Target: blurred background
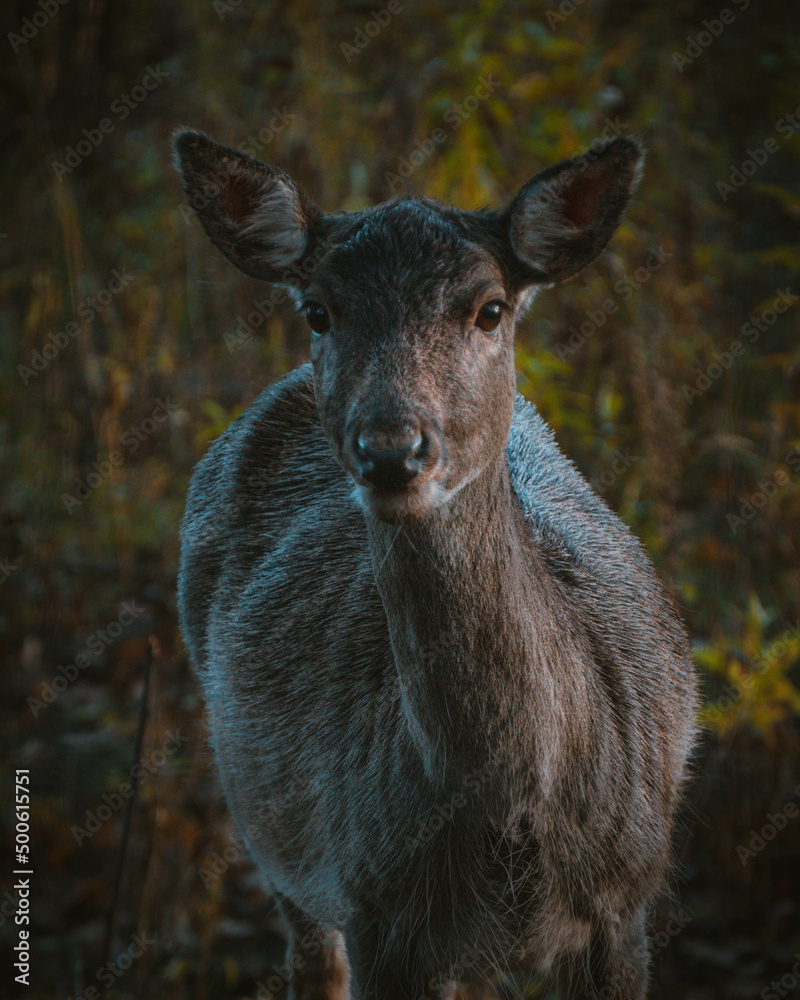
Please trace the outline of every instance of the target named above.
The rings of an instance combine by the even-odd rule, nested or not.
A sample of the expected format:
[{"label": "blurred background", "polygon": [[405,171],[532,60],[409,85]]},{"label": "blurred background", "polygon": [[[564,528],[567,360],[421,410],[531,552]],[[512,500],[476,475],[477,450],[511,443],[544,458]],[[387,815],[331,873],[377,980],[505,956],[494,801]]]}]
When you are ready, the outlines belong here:
[{"label": "blurred background", "polygon": [[[650,148],[643,181],[612,247],[579,277],[542,295],[518,335],[519,387],[554,427],[561,446],[643,541],[683,612],[704,684],[704,732],[677,837],[675,877],[653,923],[653,998],[704,1000],[799,995],[800,907],[800,327],[800,7],[742,0],[490,2],[331,2],[28,0],[6,4],[1,18],[0,445],[0,644],[2,648],[0,946],[10,968],[13,925],[14,768],[30,770],[33,973],[30,998],[154,997],[181,1000],[252,996],[259,981],[280,985],[281,927],[226,819],[198,697],[176,622],[177,531],[191,470],[208,445],[272,380],[307,358],[308,329],[289,306],[261,307],[270,290],[237,272],[212,248],[183,202],[167,142],[176,125],[189,125],[284,168],[328,209],[357,209],[408,189],[474,208],[508,199],[533,172],[583,150],[599,135],[638,134]],[[544,986],[519,982],[504,986],[540,998]]]}]

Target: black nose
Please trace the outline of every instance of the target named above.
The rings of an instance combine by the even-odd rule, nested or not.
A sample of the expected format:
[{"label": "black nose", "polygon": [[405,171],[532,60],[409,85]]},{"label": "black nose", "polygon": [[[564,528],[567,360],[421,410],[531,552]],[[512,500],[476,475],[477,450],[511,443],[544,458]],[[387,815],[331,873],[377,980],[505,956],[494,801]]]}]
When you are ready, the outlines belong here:
[{"label": "black nose", "polygon": [[401,489],[409,485],[421,472],[432,456],[431,436],[422,425],[418,424],[398,429],[385,429],[365,428],[356,433],[352,451],[359,476],[370,484],[387,489]]}]

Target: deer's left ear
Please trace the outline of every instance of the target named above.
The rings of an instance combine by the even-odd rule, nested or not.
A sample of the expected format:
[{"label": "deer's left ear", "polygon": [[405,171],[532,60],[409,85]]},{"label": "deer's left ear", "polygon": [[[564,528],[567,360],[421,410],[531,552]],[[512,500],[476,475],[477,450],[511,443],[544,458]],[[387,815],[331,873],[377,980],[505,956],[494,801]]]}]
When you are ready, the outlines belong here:
[{"label": "deer's left ear", "polygon": [[612,237],[641,175],[644,153],[639,143],[628,137],[618,137],[581,156],[561,162],[539,173],[524,185],[504,213],[508,226],[508,236],[515,254],[531,271],[531,283],[554,283],[572,276],[596,258]]}]

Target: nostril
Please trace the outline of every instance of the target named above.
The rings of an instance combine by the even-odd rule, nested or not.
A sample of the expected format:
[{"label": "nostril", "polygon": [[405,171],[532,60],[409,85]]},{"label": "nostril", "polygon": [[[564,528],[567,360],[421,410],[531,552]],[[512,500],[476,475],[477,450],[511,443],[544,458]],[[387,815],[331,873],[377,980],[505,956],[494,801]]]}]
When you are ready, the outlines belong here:
[{"label": "nostril", "polygon": [[423,426],[415,441],[412,453],[413,460],[421,465],[431,466],[435,464],[438,459],[440,450],[439,437],[433,428]]},{"label": "nostril", "polygon": [[407,461],[412,460],[418,461],[424,459],[427,450],[426,445],[427,442],[424,434],[420,431],[416,436],[409,444],[407,456]]},{"label": "nostril", "polygon": [[357,457],[364,459],[368,457],[370,447],[370,443],[364,432],[361,432],[356,439],[355,453]]},{"label": "nostril", "polygon": [[402,488],[410,484],[422,471],[427,464],[430,453],[430,440],[424,429],[419,426],[411,428],[405,427],[389,429],[364,428],[352,437],[352,454],[359,477],[376,486],[387,488]]}]

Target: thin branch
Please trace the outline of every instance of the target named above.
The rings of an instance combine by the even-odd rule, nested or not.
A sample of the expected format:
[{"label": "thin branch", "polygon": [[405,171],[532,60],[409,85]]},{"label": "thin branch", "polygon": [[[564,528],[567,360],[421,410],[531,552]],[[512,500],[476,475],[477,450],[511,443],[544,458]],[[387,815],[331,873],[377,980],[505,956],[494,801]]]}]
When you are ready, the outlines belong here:
[{"label": "thin branch", "polygon": [[146,726],[151,670],[156,651],[156,638],[151,635],[148,639],[148,646],[143,669],[143,689],[140,704],[138,722],[134,746],[134,761],[131,772],[132,795],[127,799],[123,820],[123,827],[117,856],[114,876],[108,910],[105,936],[102,954],[104,963],[111,961],[120,889],[132,822],[132,815],[138,787],[138,777],[139,769],[135,765],[140,761],[144,734]]}]

